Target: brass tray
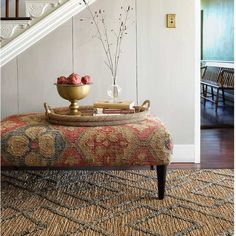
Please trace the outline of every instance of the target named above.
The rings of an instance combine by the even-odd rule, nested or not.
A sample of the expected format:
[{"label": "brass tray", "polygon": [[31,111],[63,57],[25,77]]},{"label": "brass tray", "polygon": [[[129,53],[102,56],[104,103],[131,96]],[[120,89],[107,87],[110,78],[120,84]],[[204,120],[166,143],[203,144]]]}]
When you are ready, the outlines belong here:
[{"label": "brass tray", "polygon": [[132,123],[140,122],[148,118],[150,107],[150,101],[146,100],[141,106],[134,106],[135,112],[131,114],[98,114],[98,109],[94,108],[93,105],[85,106],[80,106],[78,111],[82,112],[80,116],[70,115],[70,111],[68,107],[58,108],[52,108],[46,103],[44,103],[45,111],[45,116],[47,121],[53,124],[68,126],[87,127],[105,126],[120,125]]}]

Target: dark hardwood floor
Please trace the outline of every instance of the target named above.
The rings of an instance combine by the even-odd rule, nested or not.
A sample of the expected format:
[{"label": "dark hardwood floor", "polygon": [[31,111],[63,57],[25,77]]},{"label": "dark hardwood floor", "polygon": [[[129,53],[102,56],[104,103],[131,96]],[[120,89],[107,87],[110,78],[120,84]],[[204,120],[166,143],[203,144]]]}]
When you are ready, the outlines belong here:
[{"label": "dark hardwood floor", "polygon": [[207,102],[205,107],[201,103],[201,168],[234,168],[234,106],[233,102],[228,101],[225,106],[220,106],[216,114],[215,110],[215,106],[211,102]]},{"label": "dark hardwood floor", "polygon": [[174,168],[182,169],[196,169],[205,168],[209,169],[216,168],[234,168],[234,107],[232,102],[227,104],[228,105],[224,107],[220,106],[217,113],[215,113],[215,107],[210,102],[206,102],[205,108],[201,103],[201,164],[181,163],[174,163],[169,166],[169,169],[176,169]]},{"label": "dark hardwood floor", "polygon": [[223,128],[221,129],[205,129],[201,130],[201,164],[185,163],[172,163],[169,167],[169,169],[213,169],[230,168],[230,169],[234,168],[234,128]]},{"label": "dark hardwood floor", "polygon": [[202,129],[223,128],[233,128],[234,126],[234,104],[231,102],[227,102],[225,106],[220,105],[216,114],[215,109],[215,105],[210,102],[207,101],[205,107],[204,106],[202,101],[201,108],[201,127]]},{"label": "dark hardwood floor", "polygon": [[224,128],[220,129],[213,129],[201,130],[201,168],[233,168],[234,166],[234,129],[232,128]]}]

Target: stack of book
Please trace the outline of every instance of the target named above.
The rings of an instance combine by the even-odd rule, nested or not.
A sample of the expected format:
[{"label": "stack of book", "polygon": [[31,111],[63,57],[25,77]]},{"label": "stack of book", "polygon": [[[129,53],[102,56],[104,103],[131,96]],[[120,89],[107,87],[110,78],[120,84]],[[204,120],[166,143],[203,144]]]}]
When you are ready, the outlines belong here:
[{"label": "stack of book", "polygon": [[94,108],[102,109],[102,113],[105,114],[130,114],[135,113],[135,109],[133,108],[134,104],[134,102],[132,101],[123,101],[115,103],[112,103],[108,101],[96,101],[98,102],[94,103]]}]

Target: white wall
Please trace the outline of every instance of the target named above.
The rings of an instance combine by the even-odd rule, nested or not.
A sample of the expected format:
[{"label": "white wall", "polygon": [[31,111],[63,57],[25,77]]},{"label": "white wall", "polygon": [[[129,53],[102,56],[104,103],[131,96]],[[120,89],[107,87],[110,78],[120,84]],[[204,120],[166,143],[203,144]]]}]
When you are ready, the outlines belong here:
[{"label": "white wall", "polygon": [[[146,99],[150,99],[152,104],[152,113],[159,116],[166,124],[173,135],[175,144],[188,145],[194,144],[194,93],[195,23],[195,13],[194,0],[137,0],[138,6],[138,88],[136,87],[135,32],[135,24],[131,25],[129,32],[123,46],[123,52],[118,77],[119,83],[123,90],[123,99],[136,99],[138,90],[139,103]],[[58,76],[63,74],[67,75],[72,72],[72,19],[31,48],[3,67],[1,83],[2,89],[2,118],[17,112],[43,111],[43,102],[47,102],[52,106],[66,105],[68,103],[59,97],[53,84]],[[74,65],[75,71],[84,74],[91,74],[95,81],[90,95],[81,103],[90,103],[98,99],[107,98],[106,93],[107,88],[110,84],[111,77],[103,62],[104,56],[101,46],[96,39],[91,39],[91,26],[79,20],[88,13],[84,12],[74,18],[74,48],[75,52]],[[101,8],[109,12],[110,24],[113,25],[119,11],[121,3],[128,2],[134,5],[134,0],[129,1],[119,0],[114,1],[106,0],[99,0],[92,6],[94,10]],[[167,29],[165,21],[167,13],[176,13],[177,29]]]},{"label": "white wall", "polygon": [[[90,30],[96,28],[88,21],[81,22],[80,19],[84,19],[90,15],[85,11],[74,18],[74,34],[75,56],[75,64],[74,66],[75,70],[83,74],[89,73],[94,79],[94,84],[92,93],[85,102],[92,102],[97,99],[107,99],[106,90],[112,83],[112,76],[104,63],[105,57],[100,41],[92,38],[96,30]],[[118,74],[118,83],[122,89],[122,94],[123,98],[135,100],[136,96],[136,76],[135,72],[136,64],[135,57],[136,59],[135,46],[135,26],[134,21],[135,19],[133,10],[130,16],[128,35],[124,38],[120,63]],[[134,1],[120,0],[112,1],[112,5],[110,0],[99,0],[93,4],[91,8],[95,11],[98,9],[105,9],[108,28],[108,32],[112,29],[116,29],[121,5],[124,7],[128,7],[129,2],[133,8]],[[113,34],[109,34],[111,40]]]},{"label": "white wall", "polygon": [[[138,4],[139,14],[139,37],[138,41],[139,49],[139,94],[140,100],[149,99],[152,101],[152,110],[157,115],[165,122],[172,131],[175,141],[180,144],[190,144],[194,142],[194,76],[195,78],[194,69],[195,64],[194,60],[195,38],[194,26],[195,22],[194,1],[190,0],[167,0],[163,1],[151,0],[145,1],[139,0]],[[177,29],[166,28],[166,13],[175,13],[177,21]]]}]

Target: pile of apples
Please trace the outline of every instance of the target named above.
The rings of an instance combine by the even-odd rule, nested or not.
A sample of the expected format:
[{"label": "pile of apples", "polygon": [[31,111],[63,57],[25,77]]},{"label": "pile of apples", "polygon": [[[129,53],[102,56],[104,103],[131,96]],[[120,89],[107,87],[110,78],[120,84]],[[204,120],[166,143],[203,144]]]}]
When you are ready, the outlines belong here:
[{"label": "pile of apples", "polygon": [[86,75],[82,77],[78,74],[76,73],[72,73],[69,77],[61,76],[57,79],[57,84],[62,84],[77,85],[81,85],[92,84],[92,78],[88,75]]}]

